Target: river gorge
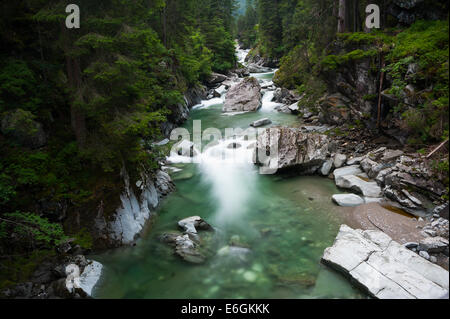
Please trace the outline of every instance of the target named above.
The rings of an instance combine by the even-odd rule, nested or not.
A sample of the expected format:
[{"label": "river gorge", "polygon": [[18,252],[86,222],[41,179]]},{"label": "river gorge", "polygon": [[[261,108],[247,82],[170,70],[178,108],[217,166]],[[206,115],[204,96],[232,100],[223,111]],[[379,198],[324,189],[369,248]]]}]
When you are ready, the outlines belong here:
[{"label": "river gorge", "polygon": [[[246,160],[252,153],[245,144],[239,148],[227,148],[232,141],[221,141],[218,145],[204,152],[200,163],[191,163],[180,156],[169,157],[169,170],[177,189],[164,200],[141,237],[133,247],[126,247],[91,257],[104,265],[102,275],[92,295],[97,298],[358,298],[365,297],[340,275],[319,263],[324,249],[332,244],[343,219],[343,215],[349,208],[337,207],[329,198],[339,191],[330,179],[319,177],[289,177],[259,174],[258,168]],[[271,102],[273,90],[263,89],[262,107],[256,112],[232,114],[221,113],[226,90],[222,91],[221,96],[194,106],[184,127],[192,131],[193,120],[201,120],[202,128],[248,128],[251,123],[262,118],[270,118],[272,125],[299,126],[298,116],[276,112],[277,103]],[[157,239],[164,233],[176,230],[179,219],[199,215],[217,230],[204,241],[208,241],[209,257],[205,264],[191,265],[172,254],[170,248]],[[271,72],[252,74],[265,87],[269,86],[275,70]],[[215,154],[214,150],[229,152],[242,161],[226,162]],[[233,251],[232,246],[246,247],[246,252],[242,254]],[[247,52],[238,49],[237,55],[242,62]]]}]

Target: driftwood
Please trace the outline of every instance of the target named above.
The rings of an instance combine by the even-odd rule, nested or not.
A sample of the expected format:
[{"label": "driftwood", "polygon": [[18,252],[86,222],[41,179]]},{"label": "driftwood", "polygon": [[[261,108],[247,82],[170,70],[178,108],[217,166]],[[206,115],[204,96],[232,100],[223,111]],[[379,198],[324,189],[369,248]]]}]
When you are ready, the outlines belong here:
[{"label": "driftwood", "polygon": [[447,139],[443,142],[436,148],[426,157],[428,159],[429,158],[444,146],[449,140],[450,139]]}]

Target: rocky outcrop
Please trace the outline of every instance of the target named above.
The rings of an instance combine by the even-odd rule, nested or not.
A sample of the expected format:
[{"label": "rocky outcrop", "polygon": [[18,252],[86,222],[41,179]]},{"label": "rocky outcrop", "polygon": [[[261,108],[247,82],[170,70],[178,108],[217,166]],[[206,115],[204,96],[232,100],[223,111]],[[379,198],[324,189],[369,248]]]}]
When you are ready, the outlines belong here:
[{"label": "rocky outcrop", "polygon": [[172,112],[167,116],[167,121],[161,125],[161,129],[165,137],[169,137],[172,130],[177,127],[184,123],[189,117],[190,108],[195,105],[199,104],[201,101],[207,97],[207,92],[205,87],[201,86],[190,88],[185,92],[184,97],[184,101],[175,105],[170,105],[166,107]]},{"label": "rocky outcrop", "polygon": [[121,204],[113,216],[104,217],[100,212],[95,221],[96,227],[96,236],[106,239],[106,246],[111,247],[115,247],[132,244],[139,235],[147,221],[148,221],[159,204],[161,199],[174,190],[174,186],[168,174],[160,170],[156,172],[155,176],[142,176],[140,181],[137,181],[135,187],[130,184],[130,179],[125,169],[123,169],[121,174],[124,180],[125,188],[123,192],[120,196]]},{"label": "rocky outcrop", "polygon": [[333,245],[325,250],[322,258],[322,262],[347,276],[358,286],[375,298],[384,299],[445,299],[449,297],[449,273],[445,269],[433,264],[394,241],[383,232],[375,230],[355,230],[345,225],[342,225]]},{"label": "rocky outcrop", "polygon": [[298,112],[298,104],[295,104],[302,98],[295,91],[291,91],[285,88],[277,88],[274,92],[273,101],[279,103],[286,105],[292,113],[292,109]]},{"label": "rocky outcrop", "polygon": [[236,84],[231,87],[227,93],[223,108],[223,112],[250,112],[258,110],[261,106],[261,89],[260,85],[256,79],[252,77],[249,77]]},{"label": "rocky outcrop", "polygon": [[338,92],[334,94],[328,95],[319,100],[320,118],[321,122],[334,125],[341,125],[347,122],[351,119],[351,110],[349,106],[350,100]]},{"label": "rocky outcrop", "polygon": [[[436,20],[441,18],[445,18],[444,12],[448,12],[448,1],[439,1],[433,2],[422,0],[395,0],[387,8],[388,13],[397,19],[401,24],[406,25],[411,25],[416,21],[421,19],[430,20]],[[446,5],[446,9],[444,8]]]},{"label": "rocky outcrop", "polygon": [[0,297],[7,298],[46,299],[59,299],[61,298],[70,299],[91,298],[94,289],[98,283],[102,273],[103,265],[96,261],[87,259],[84,255],[72,254],[76,250],[71,249],[66,253],[62,253],[51,260],[48,260],[39,265],[32,275],[29,282],[25,282],[6,289],[0,292]]},{"label": "rocky outcrop", "polygon": [[[313,174],[321,168],[329,155],[329,140],[327,136],[318,134],[308,133],[303,133],[300,129],[292,128],[278,127],[264,130],[258,137],[254,156],[257,164],[272,168],[276,167],[280,171],[292,170],[300,174]],[[267,150],[270,150],[270,156],[267,156]]]}]

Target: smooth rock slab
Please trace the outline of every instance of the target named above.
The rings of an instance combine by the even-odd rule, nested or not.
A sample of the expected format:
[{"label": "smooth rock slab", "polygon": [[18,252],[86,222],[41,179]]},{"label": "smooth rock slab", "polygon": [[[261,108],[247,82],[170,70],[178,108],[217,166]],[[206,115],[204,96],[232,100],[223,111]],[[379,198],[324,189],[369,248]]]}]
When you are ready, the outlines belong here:
[{"label": "smooth rock slab", "polygon": [[368,197],[378,198],[382,196],[381,189],[376,182],[370,182],[366,181],[359,177],[354,175],[347,175],[345,176],[339,176],[336,180],[336,184],[337,186],[345,189],[349,189],[365,196]]},{"label": "smooth rock slab", "polygon": [[338,205],[344,207],[353,207],[361,205],[365,203],[364,198],[363,200],[360,196],[353,194],[337,194],[332,196],[332,200]]},{"label": "smooth rock slab", "polygon": [[334,170],[333,175],[334,173],[335,180],[338,178],[342,176],[351,175],[356,175],[361,174],[363,173],[359,166],[360,165],[351,165],[353,166],[349,166],[341,168]]},{"label": "smooth rock slab", "polygon": [[383,299],[410,299],[414,298],[427,299],[448,298],[448,289],[449,273],[444,269],[426,260],[394,241],[383,232],[374,230],[365,231],[352,229],[346,225],[342,225],[333,246],[325,249],[322,262],[342,272],[373,297]]}]

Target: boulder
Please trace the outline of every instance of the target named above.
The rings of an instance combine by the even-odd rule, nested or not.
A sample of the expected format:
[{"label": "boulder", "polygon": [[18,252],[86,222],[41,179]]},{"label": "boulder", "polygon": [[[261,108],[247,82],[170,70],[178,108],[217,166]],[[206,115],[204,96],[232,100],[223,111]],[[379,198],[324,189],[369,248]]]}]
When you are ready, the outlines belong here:
[{"label": "boulder", "polygon": [[365,158],[363,157],[355,157],[348,159],[346,164],[350,166],[355,165],[357,165],[361,163],[361,161]]},{"label": "boulder", "polygon": [[351,165],[353,166],[349,166],[341,168],[334,170],[333,174],[336,181],[339,177],[343,176],[348,175],[358,175],[363,173],[359,166],[360,165]]},{"label": "boulder", "polygon": [[179,221],[178,226],[188,233],[195,234],[197,234],[197,230],[205,230],[209,231],[213,230],[213,227],[203,220],[201,217],[197,216],[192,216]]},{"label": "boulder", "polygon": [[361,205],[365,203],[364,198],[363,200],[360,196],[353,194],[338,194],[332,196],[332,200],[338,205],[344,207],[353,207]]},{"label": "boulder", "polygon": [[[289,106],[288,105],[288,109],[292,112],[291,113],[295,114],[299,114],[299,106],[297,101],[296,103],[294,103]],[[312,117],[312,114],[311,115]]]},{"label": "boulder", "polygon": [[404,152],[400,150],[386,150],[383,154],[382,158],[381,159],[382,161],[387,162],[394,160],[400,157],[404,154]]},{"label": "boulder", "polygon": [[343,175],[345,176],[340,176],[335,180],[338,187],[345,189],[349,189],[353,191],[366,197],[372,197],[377,198],[381,197],[382,193],[381,194],[381,189],[376,182],[371,182],[363,180],[362,178],[354,175]]},{"label": "boulder", "polygon": [[298,103],[297,103],[300,99],[301,97],[296,94],[296,93],[285,88],[277,88],[274,92],[273,101],[279,103],[283,104],[287,106],[286,108],[290,110],[292,113],[291,106],[294,111],[294,112],[298,112]]},{"label": "boulder", "polygon": [[226,96],[223,108],[223,112],[249,112],[258,110],[261,106],[261,89],[260,85],[256,79],[252,77],[248,77],[243,80],[239,83],[231,87],[227,93]]},{"label": "boulder", "polygon": [[325,161],[322,166],[320,171],[321,175],[326,176],[328,176],[330,173],[333,165],[333,161],[334,160],[330,159],[326,161]]},{"label": "boulder", "polygon": [[179,236],[175,239],[175,253],[187,262],[197,264],[203,263],[206,259],[206,256],[200,252],[197,244],[190,238],[188,234]]},{"label": "boulder", "polygon": [[325,249],[322,259],[323,263],[341,272],[373,297],[381,299],[448,299],[449,276],[448,271],[426,260],[394,241],[383,232],[374,230],[354,230],[346,225],[342,225],[333,246]]},{"label": "boulder", "polygon": [[[294,128],[278,127],[274,128],[265,129],[262,133],[258,135],[256,148],[254,155],[255,163],[261,165],[272,168],[276,168],[280,170],[294,170],[298,173],[303,174],[313,174],[320,168],[329,156],[329,138],[325,135],[306,133],[302,133],[300,129]],[[270,152],[269,156],[266,154]]]},{"label": "boulder", "polygon": [[442,237],[427,237],[419,242],[418,249],[420,251],[424,251],[430,253],[440,253],[445,251],[445,250],[449,245],[449,241],[446,239]]},{"label": "boulder", "polygon": [[208,87],[215,87],[219,84],[227,80],[227,76],[222,74],[216,73],[212,73],[207,80],[206,83]]},{"label": "boulder", "polygon": [[343,154],[336,154],[334,157],[334,166],[337,168],[341,168],[345,163],[347,159],[347,156]]},{"label": "boulder", "polygon": [[250,124],[251,127],[255,127],[255,128],[271,124],[272,122],[271,120],[267,118],[265,118],[258,120],[253,122],[253,123]]},{"label": "boulder", "polygon": [[369,177],[370,178],[375,178],[382,169],[386,167],[385,166],[374,161],[369,158],[364,158],[361,162],[360,164],[363,169],[367,174]]}]

